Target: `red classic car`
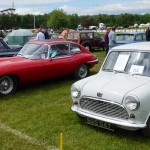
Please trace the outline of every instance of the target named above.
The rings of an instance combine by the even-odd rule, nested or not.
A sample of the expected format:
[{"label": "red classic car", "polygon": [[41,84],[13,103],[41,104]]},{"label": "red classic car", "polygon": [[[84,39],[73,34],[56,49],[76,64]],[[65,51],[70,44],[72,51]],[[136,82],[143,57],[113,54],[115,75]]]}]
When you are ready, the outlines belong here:
[{"label": "red classic car", "polygon": [[77,79],[81,79],[86,77],[87,75],[88,77],[89,69],[92,68],[98,61],[98,60],[92,53],[87,50],[82,46],[76,43],[70,41],[60,40],[51,40],[45,41],[47,40],[43,41],[31,41],[25,44],[18,54],[17,56],[13,57],[5,58],[1,58],[0,61],[0,95],[7,95],[13,93],[19,85],[36,82],[49,79],[56,78],[72,74],[74,74]]}]

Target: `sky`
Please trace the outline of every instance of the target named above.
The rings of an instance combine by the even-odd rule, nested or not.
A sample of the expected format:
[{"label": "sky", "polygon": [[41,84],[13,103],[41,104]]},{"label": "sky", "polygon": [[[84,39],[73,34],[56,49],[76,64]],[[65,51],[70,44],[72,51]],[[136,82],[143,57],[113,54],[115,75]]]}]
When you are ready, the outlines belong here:
[{"label": "sky", "polygon": [[0,0],[1,4],[0,6],[0,10],[6,9],[8,8],[12,8],[13,5],[13,3],[16,10],[15,13],[22,15],[25,14],[40,14],[49,13],[57,9],[62,9],[68,14],[75,14],[75,13],[79,15],[88,15],[107,14],[121,14],[125,13],[138,14],[144,14],[149,13],[150,15],[150,0]]}]

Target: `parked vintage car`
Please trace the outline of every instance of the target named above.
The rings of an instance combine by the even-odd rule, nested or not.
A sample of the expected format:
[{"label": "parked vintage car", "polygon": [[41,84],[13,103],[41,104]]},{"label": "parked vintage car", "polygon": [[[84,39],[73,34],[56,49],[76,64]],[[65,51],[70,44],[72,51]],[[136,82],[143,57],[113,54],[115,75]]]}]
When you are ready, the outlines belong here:
[{"label": "parked vintage car", "polygon": [[49,38],[52,39],[60,39],[60,37],[61,35],[57,33],[51,33],[50,35],[49,33]]},{"label": "parked vintage car", "polygon": [[117,33],[116,39],[117,45],[127,44],[131,43],[140,42],[146,41],[146,37],[145,32],[124,32],[120,33]]},{"label": "parked vintage car", "polygon": [[7,56],[8,57],[16,55],[20,50],[22,47],[23,46],[17,45],[9,45],[3,40],[4,39],[0,37],[0,57],[6,57]]},{"label": "parked vintage car", "polygon": [[105,49],[105,44],[103,38],[101,38],[99,33],[95,31],[85,30],[81,31],[76,31],[68,32],[67,37],[66,39],[72,41],[76,42],[76,43],[80,44],[90,51],[93,49],[100,48]]},{"label": "parked vintage car", "polygon": [[89,72],[89,69],[93,67],[98,61],[98,60],[92,53],[87,50],[82,46],[76,43],[70,41],[60,40],[53,40],[37,41],[33,40],[33,41],[26,43],[20,51],[16,57],[5,58],[1,58],[0,61],[0,95],[7,95],[15,91],[18,86],[19,85],[36,82],[39,81],[49,79],[56,78],[68,75],[74,74],[77,79],[81,79],[87,77]]},{"label": "parked vintage car", "polygon": [[141,129],[144,135],[150,136],[150,42],[140,42],[139,43],[125,44],[126,45],[117,46],[111,49],[106,58],[98,74],[91,76],[76,82],[72,85],[71,90],[71,94],[73,101],[73,105],[71,109],[80,116],[85,118],[85,122],[89,124],[111,130],[114,130],[114,127],[117,127],[129,130],[137,130]]}]

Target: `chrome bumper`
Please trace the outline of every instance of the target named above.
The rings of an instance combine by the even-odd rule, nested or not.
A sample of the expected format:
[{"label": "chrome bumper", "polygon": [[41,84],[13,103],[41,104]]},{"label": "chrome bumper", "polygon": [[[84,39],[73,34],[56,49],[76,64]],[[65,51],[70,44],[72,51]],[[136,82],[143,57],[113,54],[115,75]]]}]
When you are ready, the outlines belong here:
[{"label": "chrome bumper", "polygon": [[105,117],[98,116],[88,113],[87,112],[82,110],[76,106],[74,104],[71,108],[71,110],[75,112],[79,115],[83,117],[87,117],[95,119],[101,121],[109,123],[115,125],[113,126],[117,126],[124,129],[131,130],[137,130],[143,128],[147,127],[146,126],[146,124],[139,124],[131,123],[126,121],[120,120],[116,120],[108,118],[103,118]]},{"label": "chrome bumper", "polygon": [[93,63],[93,62],[97,64],[98,64],[99,61],[98,58],[97,59],[90,61],[86,62],[89,63]]}]

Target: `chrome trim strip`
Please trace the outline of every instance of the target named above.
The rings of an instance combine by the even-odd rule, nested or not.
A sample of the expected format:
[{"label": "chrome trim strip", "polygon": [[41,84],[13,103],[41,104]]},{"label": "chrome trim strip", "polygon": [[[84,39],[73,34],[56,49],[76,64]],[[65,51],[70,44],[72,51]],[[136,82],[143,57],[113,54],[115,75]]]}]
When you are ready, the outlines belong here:
[{"label": "chrome trim strip", "polygon": [[89,63],[95,62],[98,63],[99,62],[98,57],[97,59],[90,61],[86,62]]}]

